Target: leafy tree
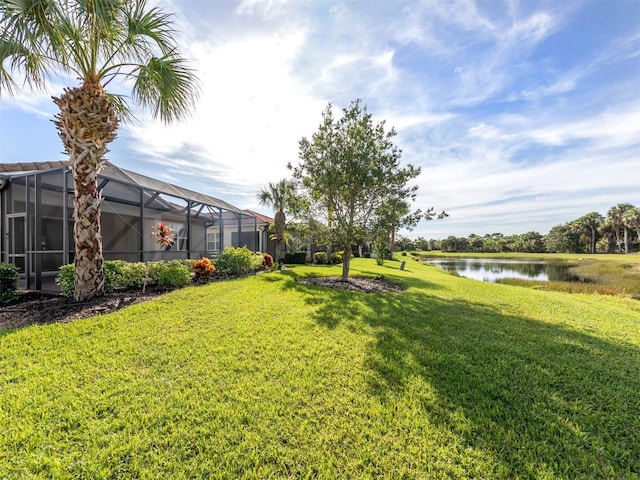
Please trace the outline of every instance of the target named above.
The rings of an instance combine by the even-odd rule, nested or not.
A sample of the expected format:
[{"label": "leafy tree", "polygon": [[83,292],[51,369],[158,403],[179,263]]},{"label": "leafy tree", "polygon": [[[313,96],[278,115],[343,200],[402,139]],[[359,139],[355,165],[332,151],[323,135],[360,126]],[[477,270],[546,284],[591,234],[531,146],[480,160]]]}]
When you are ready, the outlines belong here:
[{"label": "leafy tree", "polygon": [[533,231],[517,236],[519,239],[520,248],[517,250],[525,253],[537,253],[544,252],[543,237],[540,233]]},{"label": "leafy tree", "polygon": [[415,239],[414,244],[418,250],[422,251],[426,251],[429,250],[429,241],[424,238],[424,237],[420,236]]},{"label": "leafy tree", "polygon": [[319,208],[332,233],[332,240],[342,246],[344,252],[342,278],[348,279],[353,244],[365,237],[379,222],[380,217],[392,202],[411,201],[415,199],[417,186],[407,186],[408,182],[419,175],[421,169],[408,165],[404,168],[400,167],[401,150],[391,142],[396,133],[394,129],[385,130],[385,122],[374,123],[372,116],[358,100],[354,100],[343,112],[341,118],[335,119],[331,103],[322,113],[322,122],[310,140],[305,137],[299,142],[299,153],[300,163],[295,168],[290,165],[294,176],[308,193],[311,203]]},{"label": "leafy tree", "polygon": [[133,101],[151,109],[153,114],[168,122],[184,118],[193,106],[197,91],[195,75],[179,54],[174,37],[175,32],[171,16],[157,8],[148,8],[144,0],[41,0],[19,1],[1,0],[0,8],[0,93],[14,94],[20,88],[11,74],[20,73],[29,87],[44,89],[47,78],[53,75],[71,75],[80,79],[80,86],[65,89],[63,94],[53,99],[59,110],[54,122],[69,158],[74,179],[75,300],[84,300],[104,294],[104,275],[100,215],[101,196],[97,184],[97,176],[107,153],[107,145],[116,138],[119,121],[130,116],[129,107],[122,96],[109,95],[104,88],[116,78],[132,83]]},{"label": "leafy tree", "polygon": [[598,239],[600,229],[605,218],[597,212],[591,212],[572,222],[571,227],[576,233],[588,235],[589,241],[587,251],[590,253],[595,253],[596,249],[596,243]]},{"label": "leafy tree", "polygon": [[552,228],[547,235],[543,236],[543,242],[546,250],[551,253],[572,253],[578,251],[578,240],[577,235],[573,227],[569,224],[562,225],[558,225]]},{"label": "leafy tree", "polygon": [[470,246],[471,251],[475,252],[482,251],[483,249],[483,243],[482,238],[475,234],[470,234],[468,238],[469,248]]},{"label": "leafy tree", "polygon": [[275,210],[275,214],[273,227],[276,244],[276,256],[278,263],[278,269],[281,269],[284,262],[284,249],[286,222],[286,217],[285,210],[292,210],[295,196],[295,184],[292,180],[282,179],[276,183],[270,182],[267,187],[262,189],[258,194],[260,204],[271,207]]}]

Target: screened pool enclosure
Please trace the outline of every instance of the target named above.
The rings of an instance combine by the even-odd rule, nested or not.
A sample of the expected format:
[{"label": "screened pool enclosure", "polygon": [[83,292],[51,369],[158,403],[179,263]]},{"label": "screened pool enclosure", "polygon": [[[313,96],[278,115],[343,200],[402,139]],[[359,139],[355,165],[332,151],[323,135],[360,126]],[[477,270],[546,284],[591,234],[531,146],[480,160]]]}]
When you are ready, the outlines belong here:
[{"label": "screened pool enclosure", "polygon": [[[256,251],[261,247],[256,218],[224,201],[126,170],[109,163],[100,171],[99,184],[103,199],[101,225],[105,260],[148,261],[188,258],[213,257],[227,246],[245,246]],[[57,290],[54,280],[60,266],[74,261],[73,227],[73,178],[67,161],[24,164],[0,164],[0,261],[14,264],[20,272],[19,289]],[[171,247],[163,247],[155,241],[152,228],[162,222],[169,226],[175,241]]]}]

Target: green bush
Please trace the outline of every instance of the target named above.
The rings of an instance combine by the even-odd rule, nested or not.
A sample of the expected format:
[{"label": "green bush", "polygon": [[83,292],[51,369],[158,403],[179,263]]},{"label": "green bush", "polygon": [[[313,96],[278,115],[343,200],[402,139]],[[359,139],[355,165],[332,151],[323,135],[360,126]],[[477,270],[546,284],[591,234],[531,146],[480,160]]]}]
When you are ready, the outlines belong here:
[{"label": "green bush", "polygon": [[263,259],[262,255],[253,252],[246,247],[237,248],[235,247],[226,247],[223,251],[214,261],[217,273],[224,275],[244,275],[261,269]]},{"label": "green bush", "polygon": [[104,287],[105,293],[110,293],[117,289],[121,289],[126,287],[124,280],[123,272],[127,267],[128,262],[121,260],[106,260],[103,265],[104,271]]},{"label": "green bush", "polygon": [[158,280],[158,286],[163,287],[178,287],[187,285],[191,282],[190,269],[180,260],[171,260],[167,265],[165,269],[160,273]]},{"label": "green bush", "polygon": [[326,264],[326,260],[327,256],[326,257],[326,252],[317,252],[313,254],[314,263],[319,264]]},{"label": "green bush", "polygon": [[340,264],[341,262],[342,264],[344,251],[340,250],[342,251],[336,251],[332,253],[331,259],[331,263],[336,264]]},{"label": "green bush", "polygon": [[306,262],[306,252],[297,252],[293,253],[287,252],[285,255],[285,263],[290,264],[305,264]]},{"label": "green bush", "polygon": [[120,273],[121,275],[121,280],[123,288],[142,288],[145,284],[145,279],[147,275],[147,264],[143,262],[131,262],[124,265]]},{"label": "green bush", "polygon": [[[150,286],[156,285],[164,287],[172,286],[176,287],[186,285],[191,282],[190,268],[192,260],[179,259],[168,262],[161,261],[157,262],[128,262],[121,260],[109,260],[104,262],[105,287],[105,293],[110,293],[117,289],[141,288],[145,285]],[[60,289],[63,296],[72,297],[74,293],[74,264],[60,266],[60,272],[55,280]]]},{"label": "green bush", "polygon": [[73,297],[74,291],[74,264],[68,264],[60,267],[60,272],[55,279],[55,283],[59,286],[62,295],[66,297]]},{"label": "green bush", "polygon": [[19,297],[19,295],[16,290],[17,283],[19,276],[17,268],[14,265],[0,262],[0,304],[7,303]]},{"label": "green bush", "polygon": [[146,262],[147,278],[147,285],[158,285],[160,277],[164,271],[168,268],[168,264],[163,261],[158,261],[154,262]]}]

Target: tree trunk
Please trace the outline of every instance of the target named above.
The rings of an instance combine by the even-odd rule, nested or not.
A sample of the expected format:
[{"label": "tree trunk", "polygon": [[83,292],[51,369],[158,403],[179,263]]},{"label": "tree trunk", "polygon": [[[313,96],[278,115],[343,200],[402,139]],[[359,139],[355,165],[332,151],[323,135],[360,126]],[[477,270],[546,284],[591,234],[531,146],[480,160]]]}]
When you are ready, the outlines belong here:
[{"label": "tree trunk", "polygon": [[350,244],[346,244],[344,247],[344,251],[342,259],[343,263],[342,274],[342,280],[347,282],[349,274],[350,263],[352,252],[352,248]]},{"label": "tree trunk", "polygon": [[285,213],[281,210],[277,211],[274,219],[276,234],[276,253],[278,265],[278,270],[281,270],[284,263],[283,245],[284,239],[284,234],[286,222]]},{"label": "tree trunk", "polygon": [[629,242],[628,233],[628,228],[625,226],[623,226],[624,236],[624,250],[625,254],[628,254],[629,252],[628,246]]},{"label": "tree trunk", "polygon": [[102,241],[100,228],[101,210],[101,197],[97,184],[97,177],[107,151],[106,145],[116,137],[118,122],[115,109],[99,84],[85,83],[81,88],[65,89],[62,97],[52,99],[60,110],[54,121],[66,152],[69,156],[74,180],[74,239],[75,247],[74,300],[84,301],[104,294],[104,279]]},{"label": "tree trunk", "polygon": [[390,254],[390,258],[393,258],[393,255],[395,251],[396,242],[395,238],[396,232],[396,227],[395,225],[391,227],[390,238],[390,244],[389,248]]}]

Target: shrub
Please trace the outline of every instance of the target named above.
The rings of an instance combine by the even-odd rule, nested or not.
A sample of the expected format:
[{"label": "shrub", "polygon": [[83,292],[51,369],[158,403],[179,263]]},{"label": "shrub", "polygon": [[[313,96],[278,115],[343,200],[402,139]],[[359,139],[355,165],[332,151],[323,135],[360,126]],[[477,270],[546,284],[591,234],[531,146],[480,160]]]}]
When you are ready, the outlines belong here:
[{"label": "shrub", "polygon": [[55,283],[59,286],[62,295],[66,297],[72,297],[74,293],[74,264],[68,264],[60,267],[60,271],[55,279]]},{"label": "shrub", "polygon": [[123,272],[126,268],[128,262],[121,260],[109,260],[104,262],[104,289],[106,293],[110,293],[117,289],[121,289],[126,287],[124,280]]},{"label": "shrub", "polygon": [[158,280],[158,286],[163,287],[178,287],[186,285],[191,282],[190,271],[181,260],[172,260],[166,264],[166,268],[160,273]]},{"label": "shrub", "polygon": [[[129,263],[122,260],[109,260],[104,262],[104,291],[109,294],[115,290],[130,287],[127,283],[127,276],[125,273],[129,267]],[[68,297],[72,297],[74,293],[74,287],[75,283],[74,274],[74,264],[68,264],[60,267],[60,271],[55,280],[55,282],[59,287],[63,296]]]},{"label": "shrub", "polygon": [[0,304],[7,303],[19,297],[19,295],[16,290],[17,283],[19,276],[17,268],[14,265],[0,262]]},{"label": "shrub", "polygon": [[262,266],[265,268],[272,268],[274,264],[273,257],[268,253],[263,253],[262,255],[263,259],[262,262]]},{"label": "shrub", "polygon": [[210,259],[203,256],[200,260],[194,261],[192,263],[192,268],[195,274],[196,281],[201,282],[206,282],[211,279],[214,274],[216,270]]},{"label": "shrub", "polygon": [[331,263],[338,264],[342,263],[344,251],[336,251],[332,253],[331,259]]},{"label": "shrub", "polygon": [[292,253],[288,251],[285,255],[285,263],[290,264],[305,264],[306,262],[306,252],[296,252]]},{"label": "shrub", "polygon": [[158,285],[160,277],[163,273],[168,267],[167,263],[163,261],[158,261],[154,262],[146,262],[146,271],[147,285]]},{"label": "shrub", "polygon": [[121,280],[123,288],[142,288],[145,284],[145,279],[147,275],[147,265],[143,262],[133,262],[131,263],[125,263],[121,271]]},{"label": "shrub", "polygon": [[402,251],[401,254],[401,256],[407,256],[407,252],[406,251]]},{"label": "shrub", "polygon": [[223,275],[244,275],[256,271],[261,267],[263,259],[262,255],[254,253],[246,247],[237,248],[233,247],[226,247],[223,251],[215,260],[215,266],[217,271]]},{"label": "shrub", "polygon": [[314,262],[314,263],[319,264],[325,264],[326,262],[326,252],[317,252],[313,254]]}]

